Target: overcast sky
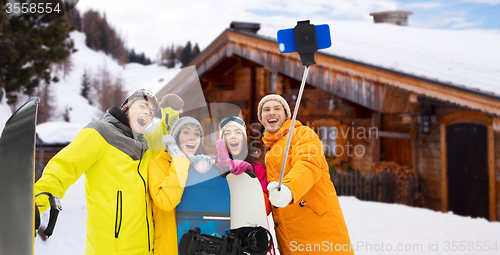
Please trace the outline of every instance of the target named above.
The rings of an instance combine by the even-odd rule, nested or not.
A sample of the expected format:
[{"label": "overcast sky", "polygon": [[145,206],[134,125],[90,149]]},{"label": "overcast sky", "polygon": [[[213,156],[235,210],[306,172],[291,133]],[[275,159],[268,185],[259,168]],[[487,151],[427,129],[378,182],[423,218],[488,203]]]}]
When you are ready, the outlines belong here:
[{"label": "overcast sky", "polygon": [[126,39],[129,48],[135,48],[136,52],[145,52],[148,57],[155,58],[161,45],[184,44],[189,40],[193,43],[198,43],[202,50],[230,25],[231,21],[240,21],[261,23],[261,30],[266,30],[266,24],[271,24],[275,27],[290,28],[295,26],[296,21],[308,19],[314,24],[324,24],[334,20],[353,20],[369,22],[373,22],[369,13],[390,10],[399,10],[412,11],[413,15],[409,16],[409,26],[434,29],[481,29],[500,34],[500,0],[452,0],[430,1],[392,0],[253,0],[147,0],[143,1],[133,0],[120,1],[116,0],[81,0],[77,6],[81,12],[91,8],[105,13],[108,20]]}]

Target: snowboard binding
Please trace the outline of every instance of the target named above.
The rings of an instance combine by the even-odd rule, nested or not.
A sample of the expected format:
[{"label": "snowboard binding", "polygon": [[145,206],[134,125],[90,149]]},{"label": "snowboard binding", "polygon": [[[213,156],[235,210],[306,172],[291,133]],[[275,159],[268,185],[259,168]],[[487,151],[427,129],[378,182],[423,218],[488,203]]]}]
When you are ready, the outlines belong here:
[{"label": "snowboard binding", "polygon": [[239,255],[243,254],[264,255],[273,247],[272,236],[268,230],[260,226],[258,227],[243,227],[236,229],[231,229],[228,233],[221,237],[211,236],[213,235],[202,234],[199,228],[192,229],[183,235],[179,243],[179,255]]}]

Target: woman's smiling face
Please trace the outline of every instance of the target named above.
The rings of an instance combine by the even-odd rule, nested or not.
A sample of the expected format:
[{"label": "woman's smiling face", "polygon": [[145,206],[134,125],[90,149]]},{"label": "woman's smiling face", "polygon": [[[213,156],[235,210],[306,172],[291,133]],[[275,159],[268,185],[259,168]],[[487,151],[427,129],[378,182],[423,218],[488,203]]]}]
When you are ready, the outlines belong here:
[{"label": "woman's smiling face", "polygon": [[179,135],[179,146],[181,150],[186,156],[190,154],[195,154],[199,147],[201,142],[201,132],[198,127],[192,125],[188,125],[184,127],[183,127]]},{"label": "woman's smiling face", "polygon": [[244,136],[242,132],[237,126],[231,125],[224,130],[223,136],[224,140],[224,141],[229,152],[234,156],[239,155],[241,152],[243,147],[244,141]]}]

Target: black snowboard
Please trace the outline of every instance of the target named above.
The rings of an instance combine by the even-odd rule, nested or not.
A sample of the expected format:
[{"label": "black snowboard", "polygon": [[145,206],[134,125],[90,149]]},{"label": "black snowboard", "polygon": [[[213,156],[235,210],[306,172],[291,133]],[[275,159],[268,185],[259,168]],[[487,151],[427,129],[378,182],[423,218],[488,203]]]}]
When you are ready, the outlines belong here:
[{"label": "black snowboard", "polygon": [[19,108],[8,120],[0,138],[0,204],[2,207],[0,210],[0,254],[33,255],[34,227],[34,178],[36,121],[39,98],[35,97]]}]

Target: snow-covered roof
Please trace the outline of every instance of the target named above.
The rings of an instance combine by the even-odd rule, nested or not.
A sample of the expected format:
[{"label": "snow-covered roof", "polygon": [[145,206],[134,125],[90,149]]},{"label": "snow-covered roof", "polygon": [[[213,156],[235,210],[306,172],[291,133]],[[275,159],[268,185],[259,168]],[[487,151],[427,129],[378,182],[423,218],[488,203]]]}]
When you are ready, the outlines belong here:
[{"label": "snow-covered roof", "polygon": [[[329,23],[332,41],[331,47],[320,52],[414,76],[443,83],[448,83],[452,86],[472,90],[484,94],[494,93],[496,98],[500,96],[500,33],[477,30],[452,30],[428,29],[399,26],[388,24],[376,24],[369,22],[347,21],[334,21]],[[279,27],[280,24],[263,24],[259,34],[268,37],[276,38],[276,31],[287,27]]]}]

